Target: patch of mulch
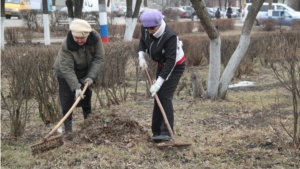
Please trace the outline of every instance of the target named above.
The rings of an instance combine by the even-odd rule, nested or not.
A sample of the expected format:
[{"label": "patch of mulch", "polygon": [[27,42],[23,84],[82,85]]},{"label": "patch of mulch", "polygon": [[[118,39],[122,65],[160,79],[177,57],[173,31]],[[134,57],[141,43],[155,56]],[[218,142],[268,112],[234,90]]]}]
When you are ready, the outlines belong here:
[{"label": "patch of mulch", "polygon": [[120,114],[110,113],[112,114],[104,114],[98,113],[100,114],[93,114],[88,117],[89,118],[83,122],[80,126],[80,130],[75,133],[73,131],[72,135],[78,135],[74,138],[73,142],[78,142],[82,143],[84,142],[88,143],[92,143],[96,145],[103,144],[115,144],[120,146],[124,146],[128,148],[132,147],[139,142],[144,142],[148,141],[149,135],[146,130],[135,121],[130,119],[129,117],[125,117]]}]

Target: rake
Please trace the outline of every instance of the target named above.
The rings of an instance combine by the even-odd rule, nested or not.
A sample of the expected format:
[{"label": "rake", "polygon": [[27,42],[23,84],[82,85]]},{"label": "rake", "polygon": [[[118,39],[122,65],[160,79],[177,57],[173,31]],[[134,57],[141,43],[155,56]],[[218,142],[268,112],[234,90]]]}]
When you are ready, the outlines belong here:
[{"label": "rake", "polygon": [[[163,143],[161,144],[157,144],[157,147],[161,147],[159,148],[166,147],[178,147],[191,146],[191,144],[189,143],[176,143],[174,136],[174,134],[171,128],[167,118],[166,115],[166,114],[158,97],[156,93],[154,96],[154,97],[160,109],[165,123],[171,136],[173,142],[172,144],[166,143],[168,144]],[[153,83],[151,79],[150,75],[146,67],[145,69],[149,83],[150,83],[151,86]]]},{"label": "rake", "polygon": [[[49,138],[62,124],[69,116],[77,106],[81,99],[80,95],[76,100],[75,102],[70,109],[65,115],[59,122],[51,131],[51,132],[44,137],[42,142],[35,144],[31,146],[32,154],[33,155],[34,155],[48,151],[52,149],[54,149],[61,146],[64,142],[63,141],[62,134]],[[88,82],[87,81],[82,91],[84,94],[88,87]]]}]

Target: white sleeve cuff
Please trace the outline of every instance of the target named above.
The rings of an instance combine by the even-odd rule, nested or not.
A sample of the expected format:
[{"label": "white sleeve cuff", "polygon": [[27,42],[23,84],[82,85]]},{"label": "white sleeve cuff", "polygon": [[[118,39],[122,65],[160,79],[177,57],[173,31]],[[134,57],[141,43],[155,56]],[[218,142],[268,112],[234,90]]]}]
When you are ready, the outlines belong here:
[{"label": "white sleeve cuff", "polygon": [[163,84],[165,80],[161,77],[159,76],[155,83],[161,86],[163,85],[161,84]]}]

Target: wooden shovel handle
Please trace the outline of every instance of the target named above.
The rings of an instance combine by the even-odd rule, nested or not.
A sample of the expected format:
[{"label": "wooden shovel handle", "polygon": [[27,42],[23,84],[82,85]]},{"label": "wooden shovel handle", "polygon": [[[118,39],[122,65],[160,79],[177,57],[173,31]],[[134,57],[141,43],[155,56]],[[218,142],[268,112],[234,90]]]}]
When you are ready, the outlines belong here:
[{"label": "wooden shovel handle", "polygon": [[[52,130],[49,134],[44,137],[45,140],[49,138],[62,124],[66,120],[76,107],[82,98],[81,97],[80,95],[76,100],[75,102],[70,109],[60,121]],[[87,91],[88,86],[88,82],[87,81],[82,91],[82,93],[85,93],[86,89]]]},{"label": "wooden shovel handle", "polygon": [[[156,93],[155,93],[154,97],[161,111],[162,115],[164,119],[164,121],[172,138],[172,139],[175,144],[175,140],[174,135],[169,123],[162,105]],[[151,86],[153,84],[152,80],[148,71],[146,67],[145,69],[147,76],[148,80]]]}]

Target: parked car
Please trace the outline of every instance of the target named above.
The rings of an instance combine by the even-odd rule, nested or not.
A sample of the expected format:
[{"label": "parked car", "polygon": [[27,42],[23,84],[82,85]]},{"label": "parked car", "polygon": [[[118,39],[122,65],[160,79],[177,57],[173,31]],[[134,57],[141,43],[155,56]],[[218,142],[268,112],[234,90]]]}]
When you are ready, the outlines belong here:
[{"label": "parked car", "polygon": [[123,14],[125,13],[123,8],[117,4],[112,4],[111,7],[111,14],[112,12],[113,16],[118,17],[125,15]]},{"label": "parked car", "polygon": [[[298,11],[296,11],[290,7],[284,4],[280,3],[272,3],[272,9],[276,11],[290,11],[295,12],[299,14],[300,14],[300,12]],[[245,8],[244,6],[244,10],[242,14],[242,22],[244,22],[246,18],[250,8],[252,5],[252,3],[246,3]],[[258,15],[265,13],[265,15],[268,11],[268,7],[269,3],[263,3],[263,4],[260,9],[260,11],[259,11],[257,16],[260,16]],[[255,22],[258,23],[257,19]]]},{"label": "parked car", "polygon": [[179,6],[186,11],[189,15],[190,17],[194,11],[194,9],[190,6]]},{"label": "parked car", "polygon": [[236,7],[231,7],[232,9],[232,15],[231,13],[232,18],[236,18],[240,17],[240,9]]},{"label": "parked car", "polygon": [[185,11],[185,10],[180,7],[171,7],[167,8],[163,11],[162,12],[163,15],[169,19],[174,20],[179,18],[177,17],[182,18],[190,18],[190,17],[189,13]]},{"label": "parked car", "polygon": [[127,7],[125,6],[118,6],[122,9],[118,12],[122,15],[125,16],[126,15]]},{"label": "parked car", "polygon": [[260,25],[264,25],[264,21],[267,19],[275,19],[276,21],[276,25],[287,26],[291,26],[291,23],[293,19],[300,19],[300,15],[294,12],[288,11],[272,11],[272,16],[268,16],[268,14],[266,13],[260,14],[257,18],[259,22]]},{"label": "parked car", "polygon": [[215,12],[213,8],[207,7],[206,6],[207,12],[208,10],[209,15],[211,18],[215,18]]}]

